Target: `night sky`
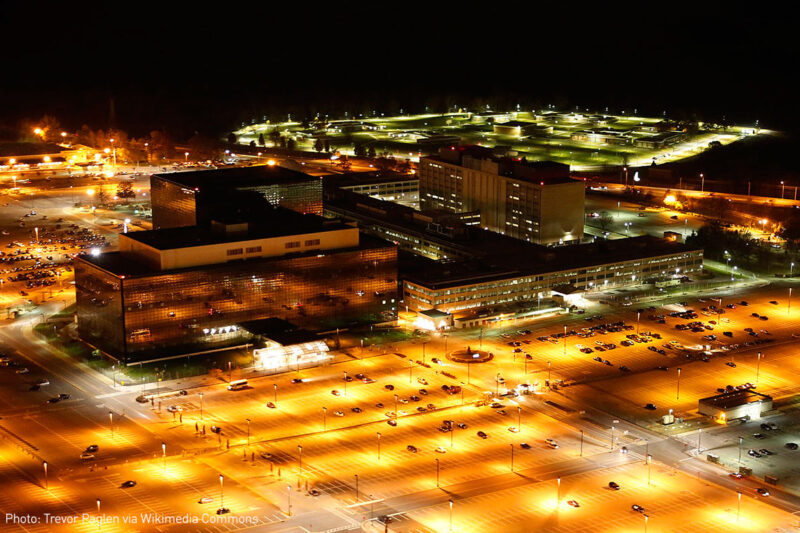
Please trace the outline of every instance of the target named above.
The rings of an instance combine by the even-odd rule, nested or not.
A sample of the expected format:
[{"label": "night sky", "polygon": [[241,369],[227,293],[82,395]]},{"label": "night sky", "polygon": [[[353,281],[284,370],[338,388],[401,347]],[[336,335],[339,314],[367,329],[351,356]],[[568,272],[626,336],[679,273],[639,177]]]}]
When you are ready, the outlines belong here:
[{"label": "night sky", "polygon": [[614,111],[637,109],[642,113],[713,119],[725,116],[739,122],[778,128],[791,127],[796,113],[790,105],[798,61],[791,17],[783,11],[756,12],[737,2],[592,3],[590,7],[560,1],[545,9],[536,3],[488,3],[480,7],[450,2],[441,8],[409,2],[360,4],[344,2],[322,4],[258,3],[259,9],[246,9],[233,3],[187,4],[180,8],[144,3],[117,3],[113,6],[65,5],[51,9],[32,2],[5,5],[0,17],[3,56],[0,89],[0,123],[8,132],[23,117],[37,118],[46,113],[55,115],[68,127],[109,127],[109,101],[114,100],[116,126],[138,135],[164,127],[183,137],[197,131],[209,134],[227,131],[261,115],[284,118],[287,111],[297,118],[317,111],[420,110],[426,105],[490,103],[531,106],[549,104]]}]

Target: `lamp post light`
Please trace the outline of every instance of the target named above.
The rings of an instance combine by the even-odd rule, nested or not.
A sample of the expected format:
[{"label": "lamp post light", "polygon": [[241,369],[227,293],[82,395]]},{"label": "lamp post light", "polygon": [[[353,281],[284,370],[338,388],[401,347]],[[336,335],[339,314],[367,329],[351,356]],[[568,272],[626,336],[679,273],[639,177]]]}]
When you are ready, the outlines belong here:
[{"label": "lamp post light", "polygon": [[292,510],[291,501],[291,486],[287,484],[287,515],[291,517],[292,513],[291,508]]},{"label": "lamp post light", "polygon": [[185,158],[185,162],[189,163],[188,162],[188,158],[189,152],[185,152],[184,154]]},{"label": "lamp post light", "polygon": [[644,533],[647,533],[647,525],[649,517],[649,516],[645,514],[643,515],[644,519]]},{"label": "lamp post light", "polygon": [[518,424],[517,428],[521,431],[521,406],[517,406],[518,414]]},{"label": "lamp post light", "polygon": [[299,459],[299,469],[302,476],[302,446],[300,445],[298,445]]},{"label": "lamp post light", "polygon": [[224,488],[223,484],[224,480],[224,476],[220,474],[219,476],[220,488],[220,508],[224,508]]},{"label": "lamp post light", "polygon": [[556,507],[557,509],[560,502],[560,491],[561,479],[559,476],[557,479],[557,492]]},{"label": "lamp post light", "polygon": [[704,192],[704,174],[702,173],[700,173],[701,183],[701,192]]},{"label": "lamp post light", "polygon": [[110,429],[112,439],[114,437],[113,422],[113,412],[109,411]]},{"label": "lamp post light", "polygon": [[783,200],[784,196],[785,186],[784,181],[781,181],[781,197]]},{"label": "lamp post light", "polygon": [[166,467],[166,443],[162,441],[161,446],[162,446],[162,450],[163,468],[165,471]]},{"label": "lamp post light", "polygon": [[611,429],[611,450],[615,449],[614,448],[614,430],[615,428],[612,424]]},{"label": "lamp post light", "polygon": [[758,352],[757,355],[757,362],[756,377],[755,382],[756,388],[758,387],[760,370],[760,363],[762,356],[762,352]]},{"label": "lamp post light", "polygon": [[743,437],[739,436],[741,437],[738,437],[738,461],[737,461],[741,466],[741,457],[742,449]]},{"label": "lamp post light", "polygon": [[791,262],[790,265],[790,277],[794,276],[793,275],[793,268],[795,263],[793,262]]},{"label": "lamp post light", "polygon": [[741,498],[742,494],[741,491],[737,491],[737,522],[739,521],[741,504]]},{"label": "lamp post light", "polygon": [[436,465],[436,487],[439,488],[439,482],[440,466],[439,459],[437,458],[435,459]]},{"label": "lamp post light", "polygon": [[203,418],[203,392],[201,392],[199,393],[200,399],[200,419],[202,422]]},{"label": "lamp post light", "polygon": [[49,490],[48,479],[48,471],[47,466],[48,468],[48,464],[45,460],[43,463],[45,486],[46,490]]},{"label": "lamp post light", "polygon": [[449,499],[449,511],[450,509],[449,518],[449,532],[452,533],[453,529],[453,507],[454,501],[451,499]]},{"label": "lamp post light", "polygon": [[96,500],[97,513],[98,517],[98,528],[100,528],[100,525],[102,522],[100,518],[100,515],[101,501],[98,497]]},{"label": "lamp post light", "polygon": [[641,312],[639,311],[637,311],[637,328],[636,332],[637,336],[639,334],[640,318]]},{"label": "lamp post light", "polygon": [[381,433],[379,432],[377,432],[377,456],[379,463],[380,461],[380,445]]},{"label": "lamp post light", "polygon": [[247,445],[249,449],[250,443],[250,427],[251,421],[248,417],[246,420],[247,424]]},{"label": "lamp post light", "polygon": [[677,370],[678,374],[677,383],[676,400],[679,400],[680,386],[680,380],[682,368],[681,370],[680,366]]},{"label": "lamp post light", "polygon": [[326,421],[327,407],[322,406],[323,414],[323,432],[326,432]]},{"label": "lamp post light", "polygon": [[651,484],[651,478],[652,460],[652,456],[648,454],[646,457],[646,461],[648,465],[648,486],[652,485]]},{"label": "lamp post light", "polygon": [[277,408],[277,391],[278,387],[277,384],[275,384],[273,385],[274,389],[274,402],[273,402]]}]

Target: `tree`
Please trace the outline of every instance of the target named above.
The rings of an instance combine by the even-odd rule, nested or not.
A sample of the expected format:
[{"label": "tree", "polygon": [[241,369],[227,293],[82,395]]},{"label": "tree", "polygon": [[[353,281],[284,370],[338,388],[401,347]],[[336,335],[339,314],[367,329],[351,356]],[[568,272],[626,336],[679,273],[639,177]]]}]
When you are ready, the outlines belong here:
[{"label": "tree", "polygon": [[97,194],[97,198],[98,204],[102,205],[106,203],[108,200],[108,196],[104,189],[102,187],[98,190]]},{"label": "tree", "polygon": [[235,134],[231,132],[227,137],[227,142],[230,144],[234,144],[237,142],[237,138]]},{"label": "tree", "polygon": [[196,134],[188,140],[188,147],[191,154],[196,158],[200,160],[207,159],[213,159],[217,158],[222,150],[219,142],[215,139],[198,134]]},{"label": "tree", "polygon": [[318,137],[315,141],[314,146],[315,151],[320,152],[324,149],[324,145],[323,141],[319,138]]},{"label": "tree", "polygon": [[281,137],[280,132],[276,126],[269,134],[270,139],[273,144],[273,146],[279,146]]},{"label": "tree", "polygon": [[376,151],[374,146],[370,146],[368,149],[367,154],[369,158],[373,158],[373,160],[376,156]]},{"label": "tree", "polygon": [[383,155],[375,160],[375,166],[381,170],[391,170],[395,168],[397,164],[396,159],[391,156]]},{"label": "tree", "polygon": [[604,233],[613,222],[614,218],[606,211],[603,211],[598,214],[600,215],[597,219],[599,226],[600,224],[600,228]]},{"label": "tree", "polygon": [[357,142],[354,146],[354,155],[358,157],[363,157],[366,155],[366,151],[363,145]]},{"label": "tree", "polygon": [[329,140],[326,139],[324,142],[324,150],[326,153],[330,153],[331,152],[331,148]]},{"label": "tree", "polygon": [[264,133],[260,133],[258,137],[258,144],[261,146],[265,146],[265,140],[263,134]]},{"label": "tree", "polygon": [[294,151],[296,147],[296,142],[293,138],[289,138],[286,143],[286,146],[289,151]]},{"label": "tree", "polygon": [[249,144],[249,145],[251,148],[255,148],[256,147],[256,143],[255,140],[251,140]]},{"label": "tree", "polygon": [[281,148],[286,148],[287,146],[287,141],[286,137],[280,137],[280,144]]},{"label": "tree", "polygon": [[119,198],[135,198],[136,194],[133,190],[131,182],[123,182],[118,184],[117,189],[116,196]]}]

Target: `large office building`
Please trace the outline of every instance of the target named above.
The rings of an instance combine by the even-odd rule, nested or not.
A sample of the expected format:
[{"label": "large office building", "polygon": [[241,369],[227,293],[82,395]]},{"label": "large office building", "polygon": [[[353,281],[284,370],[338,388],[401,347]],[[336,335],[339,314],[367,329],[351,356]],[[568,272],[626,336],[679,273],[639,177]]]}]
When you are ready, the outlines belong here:
[{"label": "large office building", "polygon": [[[403,273],[403,306],[416,311],[435,309],[455,315],[473,316],[473,311],[484,309],[501,309],[520,304],[534,304],[542,298],[549,298],[555,293],[576,295],[595,290],[604,290],[646,283],[657,283],[662,280],[678,280],[702,269],[703,251],[683,244],[649,236],[631,238],[564,247],[519,246],[502,253],[501,249],[490,251],[479,260],[465,260],[447,263],[429,261]],[[479,319],[459,321],[460,326],[467,327],[481,323]]]},{"label": "large office building", "polygon": [[529,242],[548,245],[580,242],[583,235],[585,190],[583,182],[570,179],[568,165],[554,162],[529,162],[513,157],[496,157],[491,149],[474,146],[452,146],[442,149],[434,156],[422,158],[419,165],[420,206],[422,210],[444,210],[456,213],[467,212],[480,212],[481,227]]},{"label": "large office building", "polygon": [[154,174],[151,178],[151,198],[154,229],[158,229],[210,224],[211,220],[234,217],[248,219],[257,218],[265,200],[274,207],[280,206],[304,214],[322,215],[322,179],[317,177],[276,165],[258,165],[258,166],[161,174]]},{"label": "large office building", "polygon": [[244,325],[260,320],[277,318],[315,332],[349,325],[391,320],[397,304],[397,250],[395,245],[360,234],[356,226],[279,208],[262,211],[257,223],[214,221],[208,226],[182,227],[120,234],[118,251],[80,257],[75,263],[78,330],[84,340],[115,356],[131,362],[155,355],[190,353],[247,342],[251,332]]}]

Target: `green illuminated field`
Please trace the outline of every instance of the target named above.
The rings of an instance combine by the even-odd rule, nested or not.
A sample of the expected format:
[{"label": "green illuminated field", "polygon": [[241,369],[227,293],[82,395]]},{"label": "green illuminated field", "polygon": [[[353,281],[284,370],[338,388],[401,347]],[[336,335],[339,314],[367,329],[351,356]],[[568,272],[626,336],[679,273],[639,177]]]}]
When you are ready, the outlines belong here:
[{"label": "green illuminated field", "polygon": [[[328,142],[332,150],[352,155],[356,146],[375,150],[376,154],[389,153],[396,157],[418,159],[420,153],[431,152],[436,145],[455,143],[505,147],[514,155],[532,160],[551,160],[568,163],[576,170],[590,170],[622,165],[645,166],[655,161],[659,164],[696,155],[709,148],[710,143],[729,144],[746,136],[765,132],[751,127],[737,126],[722,128],[700,123],[694,129],[686,129],[684,124],[665,124],[660,118],[581,114],[548,111],[540,113],[528,112],[454,113],[380,117],[361,117],[351,120],[312,121],[304,124],[297,122],[264,123],[247,126],[235,132],[240,143],[258,142],[261,135],[266,147],[273,147],[276,133],[294,140],[298,150],[314,151],[317,138]],[[678,133],[679,141],[656,146],[659,133],[668,136]],[[501,125],[510,121],[518,122],[525,130],[509,131]],[[575,139],[587,131],[598,133],[595,137]],[[452,139],[437,139],[441,135]],[[647,142],[654,146],[641,146]]]}]

